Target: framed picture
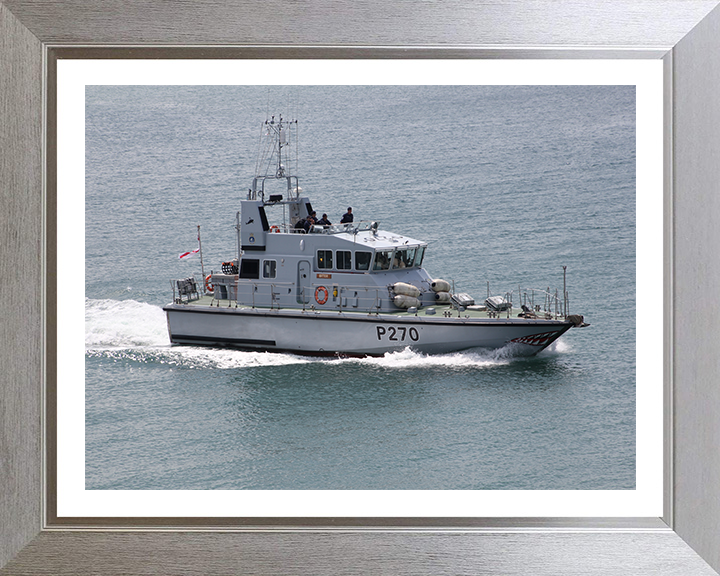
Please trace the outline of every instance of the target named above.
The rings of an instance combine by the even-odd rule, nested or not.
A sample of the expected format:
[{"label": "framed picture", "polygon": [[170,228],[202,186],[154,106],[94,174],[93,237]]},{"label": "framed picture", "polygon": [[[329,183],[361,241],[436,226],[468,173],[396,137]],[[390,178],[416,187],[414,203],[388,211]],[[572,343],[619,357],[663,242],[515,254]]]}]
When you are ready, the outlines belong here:
[{"label": "framed picture", "polygon": [[[542,47],[518,50],[518,42],[504,43],[500,18],[481,33],[483,44],[501,46],[483,49],[463,47],[473,32],[463,27],[444,39],[436,22],[437,39],[454,46],[448,51],[436,48],[408,49],[416,42],[410,29],[395,36],[395,49],[382,48],[383,30],[376,30],[367,48],[349,47],[351,36],[331,48],[256,47],[265,28],[255,28],[248,46],[206,48],[170,47],[179,37],[168,31],[153,39],[159,46],[137,49],[120,45],[141,42],[152,26],[121,42],[124,28],[102,23],[108,37],[97,37],[93,49],[66,42],[80,14],[91,20],[99,15],[83,8],[76,14],[40,14],[21,2],[0,6],[0,23],[11,47],[11,63],[1,71],[10,79],[1,95],[13,109],[2,136],[14,145],[5,166],[12,191],[3,214],[13,288],[7,309],[8,326],[17,327],[23,312],[35,331],[9,332],[7,386],[3,391],[9,467],[3,467],[3,485],[10,487],[2,513],[11,520],[4,529],[0,559],[8,573],[54,571],[61,565],[79,574],[98,570],[154,573],[202,570],[219,573],[292,572],[300,573],[375,572],[446,572],[525,573],[530,562],[538,573],[574,573],[594,570],[600,573],[626,573],[630,561],[633,573],[711,573],[718,568],[716,529],[720,512],[712,507],[714,486],[706,481],[720,465],[710,443],[717,426],[715,390],[704,386],[713,372],[711,326],[690,312],[717,284],[716,272],[699,263],[711,252],[715,230],[701,201],[711,204],[712,144],[719,137],[710,128],[718,113],[708,96],[720,75],[712,73],[715,62],[705,51],[715,40],[720,18],[712,3],[699,3],[645,15],[658,18],[658,26],[631,50],[616,33],[595,38],[597,47],[570,48],[579,34],[572,24],[564,32],[563,49],[548,50],[549,41],[528,30],[518,35],[520,45]],[[270,515],[206,514],[207,506],[166,515],[137,512],[58,514],[59,471],[64,465],[56,451],[68,429],[60,403],[66,399],[53,388],[58,362],[48,351],[62,350],[62,340],[70,338],[57,301],[64,298],[50,263],[57,257],[56,224],[69,206],[53,193],[67,164],[58,140],[60,107],[57,71],[65,61],[161,58],[168,62],[219,59],[345,59],[382,62],[408,60],[419,62],[469,60],[614,59],[618,68],[634,58],[662,64],[665,90],[664,166],[664,297],[647,312],[638,305],[638,334],[644,315],[653,332],[663,332],[664,376],[664,472],[654,474],[664,485],[661,514],[631,513],[535,513],[529,508],[505,515],[461,514],[448,501],[414,515],[388,498],[386,510],[401,510],[393,514],[376,513],[384,507],[375,501],[363,512],[328,514],[291,513],[289,505]],[[230,44],[221,14],[214,13],[212,43]],[[491,6],[465,7],[472,13],[501,16]],[[628,39],[638,10],[627,6],[626,25]],[[292,43],[314,43],[303,31]],[[96,104],[106,94],[100,90],[87,96]],[[626,490],[627,481],[598,488]],[[438,487],[418,484],[398,487],[424,490]],[[101,476],[83,478],[102,487]],[[190,34],[210,34],[204,25]],[[33,258],[44,266],[27,268]],[[129,17],[142,22],[141,10]],[[709,335],[698,343],[695,332]],[[547,6],[547,10],[564,11],[572,9]],[[119,484],[120,493],[134,486]],[[698,244],[689,231],[705,240]],[[90,553],[94,564],[84,564]],[[84,425],[92,434],[92,421]]]},{"label": "framed picture", "polygon": [[[647,317],[662,306],[662,257],[662,64],[658,61],[454,61],[374,61],[185,61],[181,63],[71,60],[58,62],[58,259],[58,322],[66,327],[57,351],[58,441],[57,517],[66,523],[73,518],[183,516],[183,505],[225,518],[301,517],[495,517],[529,515],[658,517],[662,512],[662,375],[655,351],[662,348],[662,317],[634,326],[634,316]],[[169,346],[167,327],[168,279],[150,272],[159,268],[178,277],[209,272],[237,255],[232,206],[247,194],[257,153],[258,117],[264,117],[269,102],[298,111],[283,140],[292,148],[296,124],[302,149],[280,161],[284,172],[297,176],[304,196],[337,223],[352,200],[357,228],[345,247],[359,246],[367,222],[378,222],[373,244],[400,227],[411,250],[416,237],[428,242],[421,266],[404,259],[385,275],[422,286],[423,268],[449,280],[454,294],[469,293],[482,304],[489,289],[515,300],[515,311],[486,315],[473,303],[463,311],[425,302],[410,327],[374,324],[380,316],[330,295],[307,303],[308,311],[278,293],[279,307],[314,323],[295,336],[280,315],[258,331],[267,339],[287,338],[286,343],[239,350]],[[494,287],[516,281],[542,287],[548,275],[573,287],[573,309],[590,320],[594,331],[576,329],[544,351],[474,348],[472,342],[427,354],[431,311],[443,319],[443,347],[474,313],[492,330],[518,321],[520,290]],[[293,280],[301,247],[283,217],[293,204],[262,203],[269,230],[279,229],[261,255],[275,277],[244,280],[257,288],[239,307],[260,306],[265,283],[280,287]],[[344,279],[340,260],[317,271],[320,286],[337,281],[339,292],[384,274],[379,265]],[[326,332],[338,340],[348,324],[371,351],[368,356],[317,344]],[[521,290],[544,320],[553,315],[553,289]],[[335,244],[344,237],[346,224],[302,234],[301,243]],[[177,257],[178,238],[196,239],[196,219],[205,231],[197,255]],[[224,300],[218,289],[179,310],[214,309]],[[649,296],[639,303],[623,302],[624,315],[613,313],[606,302],[622,302],[635,291]],[[287,354],[291,346],[307,342],[310,355]],[[250,224],[252,204],[242,204],[241,227]],[[85,294],[68,289],[84,275]],[[524,320],[537,334],[538,313]],[[258,255],[246,247],[240,264]],[[560,257],[573,273],[564,280]],[[227,85],[230,77],[251,83]]]}]

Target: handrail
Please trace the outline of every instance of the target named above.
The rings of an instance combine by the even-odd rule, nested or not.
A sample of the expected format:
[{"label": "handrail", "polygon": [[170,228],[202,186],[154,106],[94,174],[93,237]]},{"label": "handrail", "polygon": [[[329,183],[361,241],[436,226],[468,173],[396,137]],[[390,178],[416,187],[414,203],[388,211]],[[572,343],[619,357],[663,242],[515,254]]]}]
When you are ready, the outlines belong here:
[{"label": "handrail", "polygon": [[294,234],[327,234],[356,233],[374,229],[378,221],[362,220],[357,222],[328,225],[314,225],[308,233],[303,229],[299,229],[285,225],[278,226],[283,233]]},{"label": "handrail", "polygon": [[[528,306],[528,301],[533,312],[538,312],[542,311],[549,314],[553,314],[556,317],[567,317],[568,313],[569,294],[566,292],[563,299],[560,298],[557,290],[553,294],[550,289],[526,288],[522,288],[518,287],[518,293],[520,300],[519,304]],[[535,303],[535,295],[543,296],[543,304]],[[511,304],[513,292],[509,292]]]},{"label": "handrail", "polygon": [[[291,281],[279,282],[274,280],[252,279],[243,279],[243,282],[233,284],[234,289],[233,293],[234,297],[226,299],[234,302],[247,301],[249,295],[251,307],[292,308],[300,305],[304,311],[317,308],[313,300],[314,290],[323,285],[331,295],[336,284],[338,292],[334,299],[325,309],[357,308],[361,310],[367,310],[371,313],[381,310],[385,300],[383,295],[388,288],[386,285],[378,286],[343,284],[323,281],[323,279],[313,279],[306,285],[300,286]],[[567,317],[569,297],[568,293],[562,298],[557,290],[553,293],[548,289],[518,287],[517,290],[504,293],[503,297],[510,305],[507,311],[508,316],[523,305],[528,306],[533,313],[543,313],[558,318]],[[178,282],[188,281],[191,277],[171,280],[171,286],[173,293],[173,302],[178,303],[190,302],[200,298],[199,290],[201,286],[193,275],[192,278],[196,284],[196,291],[181,291]],[[342,304],[344,298],[353,299],[357,298],[357,304],[352,306]],[[280,297],[279,288],[289,289],[286,302]],[[518,303],[514,305],[513,300],[517,293]],[[347,294],[351,292],[358,292],[357,296]]]},{"label": "handrail", "polygon": [[200,299],[200,294],[198,288],[198,282],[194,275],[183,278],[170,280],[173,296],[173,303],[183,303],[183,296],[187,297],[186,302],[189,302]]},{"label": "handrail", "polygon": [[[315,308],[316,304],[313,300],[314,293],[317,288],[322,286],[332,295],[334,287],[332,283],[314,281],[307,285],[300,286],[292,282],[279,282],[256,280],[252,280],[235,286],[234,298],[227,298],[238,302],[250,300],[249,305],[254,308],[259,306],[272,308],[293,307],[298,305],[304,310]],[[337,295],[332,296],[335,303],[331,303],[332,307],[340,309],[347,307],[376,310],[382,307],[382,294],[388,288],[381,286],[337,285]],[[287,292],[285,303],[281,298],[277,298],[281,293],[276,290],[280,288],[293,288],[297,289]],[[342,306],[343,298],[357,299],[357,305],[349,306]],[[354,291],[357,295],[349,293]],[[327,309],[331,306],[323,306]]]}]

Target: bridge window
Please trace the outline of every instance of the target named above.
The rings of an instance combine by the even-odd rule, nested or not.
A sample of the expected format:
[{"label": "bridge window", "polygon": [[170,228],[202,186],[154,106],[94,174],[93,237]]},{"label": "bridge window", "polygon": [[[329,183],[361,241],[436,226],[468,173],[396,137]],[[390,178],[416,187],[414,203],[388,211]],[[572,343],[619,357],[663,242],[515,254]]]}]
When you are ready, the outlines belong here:
[{"label": "bridge window", "polygon": [[263,278],[276,278],[276,260],[263,260]]},{"label": "bridge window", "polygon": [[387,251],[380,251],[376,252],[374,265],[373,268],[374,271],[388,270],[390,267],[392,256],[393,250]]},{"label": "bridge window", "polygon": [[333,269],[333,252],[330,250],[317,250],[317,269]]},{"label": "bridge window", "polygon": [[251,259],[241,258],[240,263],[239,277],[246,279],[259,279],[259,259]]},{"label": "bridge window", "polygon": [[412,267],[414,265],[416,249],[414,248],[407,248],[405,249],[400,249],[396,250],[394,255],[393,262],[393,269],[404,268]]},{"label": "bridge window", "polygon": [[348,270],[352,269],[352,262],[351,258],[352,254],[350,251],[336,251],[336,266],[338,270]]},{"label": "bridge window", "polygon": [[421,246],[417,248],[417,249],[414,262],[414,266],[420,267],[422,264],[423,259],[426,247],[427,246]]},{"label": "bridge window", "polygon": [[370,264],[372,257],[372,252],[359,251],[355,253],[355,269],[361,271],[365,271],[369,270]]}]

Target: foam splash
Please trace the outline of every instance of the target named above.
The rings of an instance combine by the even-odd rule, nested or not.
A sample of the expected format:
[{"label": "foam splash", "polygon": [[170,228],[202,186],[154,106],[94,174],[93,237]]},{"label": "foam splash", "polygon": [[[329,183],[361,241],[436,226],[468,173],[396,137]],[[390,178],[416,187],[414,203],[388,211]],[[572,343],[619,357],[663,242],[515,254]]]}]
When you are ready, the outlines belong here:
[{"label": "foam splash", "polygon": [[[178,347],[170,345],[165,315],[161,307],[132,300],[101,300],[85,299],[85,348],[87,357],[103,358],[112,360],[164,365],[194,369],[218,369],[225,370],[316,363],[354,363],[387,369],[432,368],[452,369],[483,368],[508,364],[519,359],[517,352],[511,346],[496,350],[474,349],[446,354],[428,355],[407,348],[394,352],[389,352],[380,357],[354,358],[319,358],[289,354],[266,352],[258,352],[186,346]],[[555,355],[567,352],[570,348],[567,343],[558,340],[542,353]]]},{"label": "foam splash", "polygon": [[[493,350],[476,348],[452,353],[429,355],[417,352],[407,348],[401,351],[387,353],[383,356],[378,358],[366,358],[358,361],[365,363],[391,369],[418,368],[442,368],[450,370],[461,370],[469,368],[486,368],[505,365],[527,358],[527,349],[511,344],[502,348]],[[562,354],[567,352],[571,349],[566,342],[556,341],[541,353],[544,356]]]},{"label": "foam splash", "polygon": [[85,298],[85,341],[86,349],[112,348],[122,348],[144,346],[170,346],[165,316],[161,307],[132,300],[96,300]]},{"label": "foam splash", "polygon": [[146,364],[163,365],[171,367],[194,369],[213,369],[228,370],[260,367],[279,366],[308,363],[313,360],[291,355],[260,352],[248,352],[237,350],[228,350],[207,348],[183,347],[169,347],[159,348],[151,347],[90,349],[85,351],[87,357],[103,358],[115,361],[128,361]]},{"label": "foam splash", "polygon": [[571,345],[566,341],[561,339],[557,339],[552,343],[541,353],[546,354],[548,353],[553,354],[563,354],[567,353],[571,351]]},{"label": "foam splash", "polygon": [[161,307],[132,300],[97,300],[85,298],[85,348],[87,357],[104,358],[116,361],[129,361],[150,364],[161,364],[180,367],[202,369],[236,369],[261,366],[278,366],[311,362],[311,359],[293,355],[195,347],[175,347],[170,344],[165,314]]},{"label": "foam splash", "polygon": [[402,369],[407,368],[435,368],[462,369],[470,367],[484,367],[495,366],[511,362],[513,358],[510,354],[506,356],[499,351],[483,350],[469,350],[452,353],[429,355],[417,352],[407,348],[401,351],[386,353],[383,357],[362,359],[361,362],[386,368]]}]

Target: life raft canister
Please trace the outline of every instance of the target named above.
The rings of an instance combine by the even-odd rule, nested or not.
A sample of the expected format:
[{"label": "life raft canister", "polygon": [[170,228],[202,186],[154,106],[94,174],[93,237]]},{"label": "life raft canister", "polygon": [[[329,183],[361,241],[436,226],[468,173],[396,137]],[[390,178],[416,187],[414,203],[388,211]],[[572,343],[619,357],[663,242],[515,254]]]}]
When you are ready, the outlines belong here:
[{"label": "life raft canister", "polygon": [[205,278],[205,288],[207,292],[212,293],[214,292],[214,286],[211,282],[211,274],[208,274]]},{"label": "life raft canister", "polygon": [[319,286],[315,292],[315,298],[317,303],[321,305],[325,304],[327,302],[329,294],[327,289],[323,286]]}]

